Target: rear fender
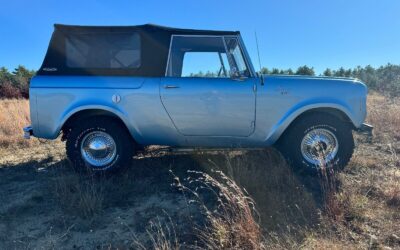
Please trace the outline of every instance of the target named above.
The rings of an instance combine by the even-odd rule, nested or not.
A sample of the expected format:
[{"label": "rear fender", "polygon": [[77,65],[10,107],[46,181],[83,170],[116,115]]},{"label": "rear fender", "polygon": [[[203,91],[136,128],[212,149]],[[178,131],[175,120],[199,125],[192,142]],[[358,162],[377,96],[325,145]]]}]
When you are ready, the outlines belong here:
[{"label": "rear fender", "polygon": [[130,124],[128,120],[128,115],[122,110],[116,109],[115,107],[111,107],[104,105],[83,105],[85,106],[81,106],[75,107],[63,113],[58,123],[59,125],[56,130],[56,136],[58,136],[59,135],[62,128],[71,117],[75,114],[81,111],[88,110],[99,110],[106,111],[111,113],[120,119],[125,125],[128,129],[133,138],[136,138],[136,133],[137,129],[134,125],[128,126],[126,125]]}]

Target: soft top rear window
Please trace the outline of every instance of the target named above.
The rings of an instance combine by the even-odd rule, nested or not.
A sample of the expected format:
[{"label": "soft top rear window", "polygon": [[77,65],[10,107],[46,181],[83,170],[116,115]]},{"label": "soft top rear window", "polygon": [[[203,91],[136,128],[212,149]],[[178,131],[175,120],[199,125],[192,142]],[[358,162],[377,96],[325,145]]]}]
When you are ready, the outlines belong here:
[{"label": "soft top rear window", "polygon": [[136,32],[122,32],[92,33],[71,33],[66,36],[65,50],[66,58],[66,66],[70,68],[106,69],[135,69],[140,67],[141,63],[141,48],[140,35]]}]

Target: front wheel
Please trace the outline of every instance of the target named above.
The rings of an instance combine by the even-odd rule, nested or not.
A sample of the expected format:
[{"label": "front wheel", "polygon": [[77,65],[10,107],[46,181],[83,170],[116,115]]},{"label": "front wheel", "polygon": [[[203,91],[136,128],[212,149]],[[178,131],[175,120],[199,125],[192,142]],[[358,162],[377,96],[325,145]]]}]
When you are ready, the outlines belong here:
[{"label": "front wheel", "polygon": [[88,170],[108,172],[130,164],[134,150],[134,145],[130,135],[124,126],[114,119],[106,117],[93,117],[93,118],[83,120],[75,124],[67,137],[66,148],[67,155],[77,169],[78,170]]},{"label": "front wheel", "polygon": [[290,164],[296,168],[310,172],[315,172],[324,167],[328,168],[341,169],[348,163],[353,153],[354,147],[354,143],[351,126],[348,123],[328,114],[320,113],[315,113],[300,118],[292,125],[288,129],[279,142],[278,147],[283,155],[288,159]]}]

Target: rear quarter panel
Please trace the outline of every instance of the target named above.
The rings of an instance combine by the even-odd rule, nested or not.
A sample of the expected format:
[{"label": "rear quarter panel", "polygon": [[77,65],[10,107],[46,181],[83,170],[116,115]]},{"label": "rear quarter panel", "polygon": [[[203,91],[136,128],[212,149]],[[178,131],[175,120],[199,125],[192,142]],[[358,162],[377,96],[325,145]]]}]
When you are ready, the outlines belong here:
[{"label": "rear quarter panel", "polygon": [[[38,76],[32,79],[30,88],[31,94],[31,101],[36,103],[31,109],[31,117],[37,122],[33,122],[33,130],[36,137],[51,139],[55,139],[59,135],[62,125],[76,112],[87,109],[100,109],[112,112],[116,115],[124,122],[131,134],[137,142],[144,144],[159,144],[172,143],[181,137],[174,137],[176,130],[170,120],[161,104],[159,96],[159,78],[129,77],[70,77]],[[121,99],[120,103],[115,103],[111,100],[113,95],[119,95]]]}]

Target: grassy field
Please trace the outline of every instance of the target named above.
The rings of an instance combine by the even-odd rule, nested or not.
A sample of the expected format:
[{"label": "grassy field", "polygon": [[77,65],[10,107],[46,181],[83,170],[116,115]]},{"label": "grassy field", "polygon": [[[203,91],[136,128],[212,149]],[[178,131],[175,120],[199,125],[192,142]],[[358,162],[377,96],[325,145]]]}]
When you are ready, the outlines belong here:
[{"label": "grassy field", "polygon": [[21,100],[13,99],[5,100],[0,100],[0,145],[2,148],[13,147],[18,147],[30,145],[30,141],[24,140],[21,136],[21,129],[25,126],[30,124],[29,109],[29,100]]},{"label": "grassy field", "polygon": [[346,169],[333,177],[319,176],[306,176],[293,173],[279,154],[273,148],[259,151],[199,152],[194,154],[168,153],[155,147],[135,157],[132,168],[110,177],[97,177],[75,174],[65,158],[64,143],[59,141],[22,140],[22,127],[29,123],[29,105],[27,100],[0,100],[0,249],[57,249],[61,248],[106,249],[185,249],[189,247],[264,249],[400,249],[400,113],[400,99],[386,97],[374,93],[368,96],[368,121],[375,126],[373,140],[357,135],[355,154]]}]

